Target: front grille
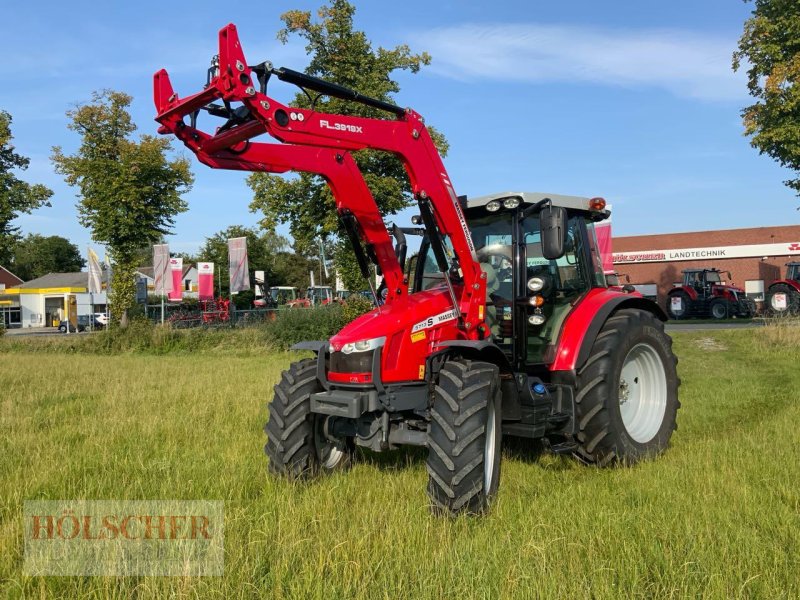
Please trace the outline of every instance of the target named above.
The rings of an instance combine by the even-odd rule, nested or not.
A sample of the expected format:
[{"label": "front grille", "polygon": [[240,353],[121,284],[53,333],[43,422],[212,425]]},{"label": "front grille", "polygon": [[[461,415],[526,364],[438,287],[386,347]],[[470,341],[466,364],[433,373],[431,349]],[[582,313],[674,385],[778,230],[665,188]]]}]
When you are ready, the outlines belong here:
[{"label": "front grille", "polygon": [[342,352],[331,352],[329,366],[329,371],[340,373],[363,373],[372,371],[372,365],[374,350],[371,351],[357,352],[346,354]]}]

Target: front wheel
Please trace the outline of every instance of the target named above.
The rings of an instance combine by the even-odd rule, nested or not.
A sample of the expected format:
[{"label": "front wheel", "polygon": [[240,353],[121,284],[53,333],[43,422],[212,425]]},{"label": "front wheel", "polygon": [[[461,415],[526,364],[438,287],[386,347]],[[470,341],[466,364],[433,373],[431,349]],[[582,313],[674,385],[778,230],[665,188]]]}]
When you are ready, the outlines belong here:
[{"label": "front wheel", "polygon": [[617,462],[632,464],[646,457],[658,454],[665,450],[676,427],[676,418],[679,405],[678,394],[677,359],[672,351],[672,340],[664,331],[663,323],[649,312],[637,309],[622,309],[608,319],[595,340],[590,356],[579,372],[576,399],[576,420],[579,428],[577,456],[582,460],[603,466]]},{"label": "front wheel", "polygon": [[729,308],[729,304],[727,300],[719,298],[712,301],[710,305],[710,312],[712,317],[716,320],[720,320],[728,318],[730,312]]},{"label": "front wheel", "polygon": [[326,416],[312,413],[310,407],[310,395],[323,390],[316,376],[316,360],[306,359],[294,363],[282,374],[280,382],[274,387],[274,396],[268,407],[270,417],[264,429],[268,437],[265,450],[269,460],[269,470],[272,474],[294,478],[307,478],[322,472],[344,469],[350,464],[352,456],[352,440],[333,438],[326,429]]},{"label": "front wheel", "polygon": [[435,389],[428,438],[428,450],[427,469],[429,474],[428,493],[434,513],[448,515],[485,513],[496,494],[499,484],[502,429],[501,398],[497,365],[489,363],[456,359],[446,363],[440,371]]}]

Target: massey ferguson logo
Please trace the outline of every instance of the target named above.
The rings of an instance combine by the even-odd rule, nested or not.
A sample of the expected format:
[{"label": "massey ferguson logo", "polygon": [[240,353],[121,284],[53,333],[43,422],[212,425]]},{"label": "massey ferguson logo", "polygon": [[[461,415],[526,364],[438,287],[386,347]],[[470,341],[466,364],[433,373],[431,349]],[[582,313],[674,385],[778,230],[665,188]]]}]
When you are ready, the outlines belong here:
[{"label": "massey ferguson logo", "polygon": [[793,243],[789,246],[788,250],[791,251],[800,251],[800,243]]},{"label": "massey ferguson logo", "polygon": [[339,131],[344,131],[352,133],[363,133],[362,126],[356,126],[352,125],[337,123],[330,123],[326,120],[320,120],[319,124],[321,128]]},{"label": "massey ferguson logo", "polygon": [[412,333],[431,328],[444,322],[456,319],[456,311],[451,309],[452,310],[447,311],[426,319],[414,325],[412,329]]}]

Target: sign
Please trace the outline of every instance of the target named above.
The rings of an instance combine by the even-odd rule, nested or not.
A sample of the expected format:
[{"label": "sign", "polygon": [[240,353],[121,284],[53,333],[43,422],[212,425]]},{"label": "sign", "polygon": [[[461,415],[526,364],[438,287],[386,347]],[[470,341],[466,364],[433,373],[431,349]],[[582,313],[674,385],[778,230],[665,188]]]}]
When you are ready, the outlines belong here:
[{"label": "sign", "polygon": [[90,247],[88,250],[88,261],[89,265],[88,278],[88,291],[93,294],[102,292],[102,270],[98,256]]},{"label": "sign", "polygon": [[211,300],[214,296],[214,262],[201,262],[197,264],[198,274],[198,292],[199,300]]},{"label": "sign", "polygon": [[682,304],[682,298],[679,296],[671,296],[671,308],[674,313],[679,313],[683,311]]},{"label": "sign", "polygon": [[249,270],[246,241],[246,237],[241,237],[237,238],[229,238],[228,243],[230,286],[230,292],[231,294],[250,289]]},{"label": "sign", "polygon": [[158,244],[153,246],[154,284],[155,293],[162,296],[172,291],[172,278],[170,270],[170,265],[169,248],[167,244]]},{"label": "sign", "polygon": [[800,243],[793,243],[786,242],[780,243],[691,248],[652,250],[613,253],[613,264],[622,264],[656,262],[671,262],[704,259],[724,259],[737,258],[800,255]]},{"label": "sign", "polygon": [[771,302],[773,310],[782,311],[786,310],[787,306],[787,297],[786,293],[777,293],[772,296]]},{"label": "sign", "polygon": [[182,258],[170,258],[170,265],[172,284],[172,290],[168,296],[170,301],[181,301],[183,292],[182,288],[183,260]]}]

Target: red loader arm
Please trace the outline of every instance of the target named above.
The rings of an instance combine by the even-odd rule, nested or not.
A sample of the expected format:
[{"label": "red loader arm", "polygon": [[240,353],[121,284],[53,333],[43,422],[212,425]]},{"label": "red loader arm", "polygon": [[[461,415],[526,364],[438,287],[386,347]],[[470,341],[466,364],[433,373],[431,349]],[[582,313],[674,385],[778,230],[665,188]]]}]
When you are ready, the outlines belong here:
[{"label": "red loader arm", "polygon": [[[452,300],[461,315],[461,329],[467,339],[479,338],[478,327],[483,324],[482,304],[485,298],[485,279],[479,265],[464,216],[441,159],[420,116],[414,111],[360,95],[343,87],[284,68],[276,69],[267,62],[248,67],[241,48],[235,26],[230,24],[220,30],[218,68],[210,70],[208,84],[203,91],[183,99],[178,98],[164,69],[154,75],[154,96],[160,133],[173,133],[205,164],[214,168],[281,173],[292,170],[314,173],[323,177],[331,188],[340,217],[357,223],[352,229],[355,236],[366,244],[384,275],[388,292],[387,303],[408,294],[408,286],[380,212],[350,152],[367,148],[391,152],[402,160],[427,227],[436,229],[451,241],[464,284],[459,298],[451,291]],[[267,82],[272,75],[282,80],[324,94],[352,100],[394,113],[398,119],[389,120],[328,114],[284,105],[266,94]],[[196,128],[196,115],[200,109],[228,117],[228,122],[211,135]],[[250,141],[265,132],[280,142],[276,144]],[[241,102],[243,107],[232,109],[231,102]],[[222,100],[225,106],[213,105],[214,100]],[[253,75],[258,78],[259,88],[254,86]],[[190,115],[190,125],[183,120]]]}]

